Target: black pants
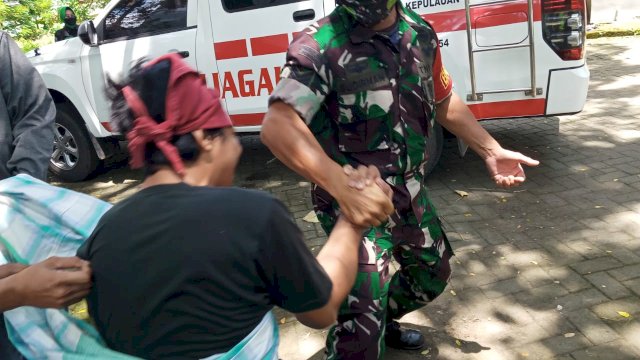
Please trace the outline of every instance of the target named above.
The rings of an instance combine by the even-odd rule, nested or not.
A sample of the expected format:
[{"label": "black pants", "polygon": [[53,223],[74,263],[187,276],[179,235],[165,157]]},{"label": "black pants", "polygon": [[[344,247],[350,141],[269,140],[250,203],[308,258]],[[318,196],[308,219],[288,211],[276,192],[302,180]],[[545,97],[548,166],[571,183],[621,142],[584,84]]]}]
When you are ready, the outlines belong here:
[{"label": "black pants", "polygon": [[4,319],[4,317],[0,312],[0,359],[5,360],[22,360],[24,359],[18,351],[13,345],[10,341],[8,337]]}]

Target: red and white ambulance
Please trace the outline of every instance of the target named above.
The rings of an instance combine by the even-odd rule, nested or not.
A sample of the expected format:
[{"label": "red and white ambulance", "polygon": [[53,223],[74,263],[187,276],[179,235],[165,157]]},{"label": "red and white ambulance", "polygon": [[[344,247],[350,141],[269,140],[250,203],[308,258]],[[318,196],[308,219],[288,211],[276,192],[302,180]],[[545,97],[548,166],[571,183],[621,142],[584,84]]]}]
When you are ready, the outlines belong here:
[{"label": "red and white ambulance", "polygon": [[[113,0],[93,22],[85,22],[80,26],[79,37],[49,45],[30,54],[32,61],[43,77],[57,105],[56,136],[50,169],[65,180],[74,181],[85,179],[106,159],[117,151],[118,135],[110,132],[109,109],[104,93],[106,75],[117,77],[128,70],[142,57],[151,58],[170,52],[180,52],[200,73],[209,86],[218,88],[238,132],[258,132],[267,103],[267,98],[277,84],[288,44],[306,25],[330,13],[336,7],[334,0]],[[468,104],[479,119],[548,116],[581,112],[586,100],[589,73],[584,56],[586,21],[585,0],[401,0],[407,6],[423,16],[438,32],[444,63],[454,80],[455,90]],[[439,150],[443,147],[440,128],[432,146]]]}]

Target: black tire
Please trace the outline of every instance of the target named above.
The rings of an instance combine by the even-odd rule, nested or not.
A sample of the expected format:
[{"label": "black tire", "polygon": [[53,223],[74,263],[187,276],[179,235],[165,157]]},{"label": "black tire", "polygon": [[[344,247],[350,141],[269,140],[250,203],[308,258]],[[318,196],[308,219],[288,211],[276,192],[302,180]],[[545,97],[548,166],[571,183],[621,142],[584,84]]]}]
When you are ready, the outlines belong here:
[{"label": "black tire", "polygon": [[427,139],[427,144],[426,144],[428,160],[425,166],[425,176],[428,176],[433,170],[439,161],[443,150],[444,138],[443,134],[443,130],[440,124],[434,121],[434,127],[429,127],[430,135]]},{"label": "black tire", "polygon": [[48,169],[58,178],[64,181],[73,182],[84,180],[95,172],[100,162],[95,150],[91,142],[88,131],[85,126],[74,119],[74,114],[77,118],[78,116],[74,108],[67,104],[56,104],[57,112],[54,131],[54,146]]}]

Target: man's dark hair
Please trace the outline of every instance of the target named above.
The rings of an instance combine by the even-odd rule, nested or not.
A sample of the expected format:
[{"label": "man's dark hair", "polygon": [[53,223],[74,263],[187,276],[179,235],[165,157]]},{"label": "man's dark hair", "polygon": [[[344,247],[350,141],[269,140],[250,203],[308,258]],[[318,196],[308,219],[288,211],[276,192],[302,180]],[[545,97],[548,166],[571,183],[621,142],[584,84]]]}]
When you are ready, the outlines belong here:
[{"label": "man's dark hair", "polygon": [[[115,131],[126,134],[132,129],[135,118],[124,97],[122,90],[126,85],[134,89],[147,108],[149,114],[156,122],[161,123],[165,120],[166,100],[170,70],[170,64],[168,60],[162,61],[150,67],[142,67],[146,60],[142,59],[131,69],[128,75],[120,83],[107,76],[106,94],[111,103],[111,113],[110,124]],[[176,148],[180,156],[185,163],[195,161],[199,154],[198,144],[191,133],[181,135],[175,135],[170,141]],[[146,145],[145,152],[146,174],[150,175],[156,172],[159,165],[170,165],[170,163],[162,152],[151,142]],[[203,129],[205,137],[214,137],[222,134],[222,129]]]}]

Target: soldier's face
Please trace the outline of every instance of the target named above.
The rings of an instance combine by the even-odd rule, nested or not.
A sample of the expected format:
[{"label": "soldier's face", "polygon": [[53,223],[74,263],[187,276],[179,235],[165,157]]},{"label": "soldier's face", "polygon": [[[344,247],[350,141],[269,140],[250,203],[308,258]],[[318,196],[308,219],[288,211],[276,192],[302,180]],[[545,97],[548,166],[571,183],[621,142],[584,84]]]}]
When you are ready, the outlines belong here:
[{"label": "soldier's face", "polygon": [[339,0],[338,4],[343,6],[358,22],[367,27],[371,27],[379,23],[389,16],[393,7],[397,0]]}]

